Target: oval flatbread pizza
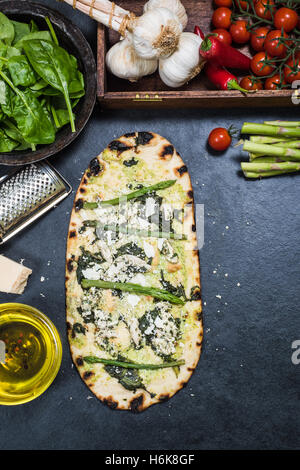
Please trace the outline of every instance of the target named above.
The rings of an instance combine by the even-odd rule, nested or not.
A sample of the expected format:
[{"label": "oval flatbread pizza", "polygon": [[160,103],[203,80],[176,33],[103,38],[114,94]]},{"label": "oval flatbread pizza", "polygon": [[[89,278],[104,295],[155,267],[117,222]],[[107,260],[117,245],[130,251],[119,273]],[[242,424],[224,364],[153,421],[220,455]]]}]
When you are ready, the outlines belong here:
[{"label": "oval flatbread pizza", "polygon": [[200,356],[203,335],[199,262],[194,214],[193,192],[187,168],[171,143],[159,135],[149,132],[133,132],[112,141],[100,155],[92,160],[82,179],[75,198],[68,235],[66,270],[66,298],[68,335],[73,360],[82,378],[93,393],[101,400],[112,408],[137,412],[171,397],[186,384],[195,369]]}]

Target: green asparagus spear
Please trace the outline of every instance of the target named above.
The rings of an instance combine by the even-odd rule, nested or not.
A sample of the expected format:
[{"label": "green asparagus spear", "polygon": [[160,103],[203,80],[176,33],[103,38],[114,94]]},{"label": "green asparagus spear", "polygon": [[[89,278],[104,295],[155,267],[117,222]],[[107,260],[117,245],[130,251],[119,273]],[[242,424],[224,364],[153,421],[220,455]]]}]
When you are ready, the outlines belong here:
[{"label": "green asparagus spear", "polygon": [[241,132],[245,134],[253,134],[271,136],[281,136],[296,137],[300,137],[300,128],[289,127],[273,126],[264,124],[254,123],[249,123],[247,122],[243,124]]},{"label": "green asparagus spear", "polygon": [[264,124],[274,126],[292,127],[300,127],[300,121],[284,121],[277,120],[273,121],[264,121]]},{"label": "green asparagus spear", "polygon": [[280,175],[291,173],[295,172],[295,170],[291,170],[287,171],[272,171],[266,172],[266,171],[259,173],[261,172],[256,172],[244,171],[244,175],[246,178],[253,179],[257,179],[266,177],[270,177]]},{"label": "green asparagus spear", "polygon": [[258,143],[272,144],[275,143],[290,141],[292,141],[290,137],[286,137],[282,136],[278,137],[267,136],[255,135],[251,135],[250,137],[250,141]]},{"label": "green asparagus spear", "polygon": [[148,193],[153,191],[166,189],[175,184],[177,180],[167,180],[158,183],[152,186],[144,187],[140,189],[113,199],[109,200],[102,201],[98,203],[90,202],[86,202],[82,205],[84,209],[96,209],[99,205],[103,207],[113,205],[117,205],[121,202],[125,202],[129,200],[138,198]]},{"label": "green asparagus spear", "polygon": [[243,150],[256,154],[266,155],[267,156],[275,156],[279,157],[283,160],[290,161],[300,161],[300,150],[291,148],[287,148],[279,147],[272,145],[264,144],[260,144],[249,141],[244,142]]},{"label": "green asparagus spear", "polygon": [[256,161],[254,162],[259,163],[263,163],[261,162],[268,163],[278,163],[284,161],[278,157],[274,156],[262,156],[250,153],[249,156],[250,162]]},{"label": "green asparagus spear", "polygon": [[83,279],[81,282],[82,287],[85,289],[92,287],[107,289],[113,289],[130,292],[138,293],[144,295],[148,295],[161,300],[165,300],[175,304],[183,305],[186,302],[179,297],[172,294],[165,290],[157,288],[151,287],[147,287],[132,283],[125,283],[113,282],[98,280],[93,280]]},{"label": "green asparagus spear", "polygon": [[248,171],[253,173],[257,172],[260,173],[272,171],[279,171],[283,172],[288,171],[299,171],[300,169],[300,163],[292,162],[288,161],[276,163],[272,163],[264,162],[260,163],[255,161],[251,162],[242,162],[241,165],[242,170],[247,172]]},{"label": "green asparagus spear", "polygon": [[164,368],[176,367],[185,364],[184,360],[169,362],[158,364],[146,364],[130,362],[126,362],[108,359],[105,359],[94,356],[87,356],[83,358],[85,362],[90,363],[88,364],[99,363],[120,367],[134,369],[143,369],[154,370]]}]

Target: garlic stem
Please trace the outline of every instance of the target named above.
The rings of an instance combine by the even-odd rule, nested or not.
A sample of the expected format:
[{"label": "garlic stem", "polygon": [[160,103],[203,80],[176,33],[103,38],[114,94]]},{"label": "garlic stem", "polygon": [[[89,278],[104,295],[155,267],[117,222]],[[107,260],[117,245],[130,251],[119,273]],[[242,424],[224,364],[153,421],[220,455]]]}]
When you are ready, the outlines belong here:
[{"label": "garlic stem", "polygon": [[82,0],[78,1],[68,0],[64,0],[65,2],[74,7],[78,10],[88,15],[97,21],[106,26],[111,28],[116,31],[123,33],[120,29],[126,19],[130,17],[130,12],[114,4],[108,0],[95,0],[95,3],[91,0]]}]

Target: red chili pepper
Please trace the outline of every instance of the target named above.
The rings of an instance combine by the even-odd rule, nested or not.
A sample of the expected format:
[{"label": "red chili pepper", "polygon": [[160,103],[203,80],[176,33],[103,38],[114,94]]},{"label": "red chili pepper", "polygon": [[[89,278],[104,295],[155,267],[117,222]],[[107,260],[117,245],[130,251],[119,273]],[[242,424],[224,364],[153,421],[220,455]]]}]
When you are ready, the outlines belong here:
[{"label": "red chili pepper", "polygon": [[217,66],[210,62],[207,62],[205,66],[205,71],[206,75],[211,82],[219,89],[224,90],[231,90],[233,89],[238,90],[244,93],[249,93],[249,91],[243,88],[239,85],[236,77],[225,69],[221,67]]},{"label": "red chili pepper", "polygon": [[205,36],[203,32],[200,28],[199,26],[195,26],[194,30],[194,34],[195,34],[199,36],[200,36],[200,38],[204,40]]},{"label": "red chili pepper", "polygon": [[217,65],[247,71],[250,69],[250,58],[233,47],[223,43],[213,36],[207,36],[203,41],[200,47],[200,54],[204,59],[212,61]]}]

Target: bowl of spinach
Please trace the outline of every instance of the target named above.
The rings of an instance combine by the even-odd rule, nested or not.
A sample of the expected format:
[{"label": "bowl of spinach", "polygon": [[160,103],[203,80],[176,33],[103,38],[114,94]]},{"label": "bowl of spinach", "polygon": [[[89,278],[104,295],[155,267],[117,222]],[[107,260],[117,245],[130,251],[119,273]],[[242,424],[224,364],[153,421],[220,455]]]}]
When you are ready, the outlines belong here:
[{"label": "bowl of spinach", "polygon": [[59,152],[74,140],[85,126],[92,112],[96,98],[96,66],[93,54],[87,41],[79,29],[61,14],[40,4],[19,0],[0,1],[0,164],[9,165],[19,165],[36,162]]}]

